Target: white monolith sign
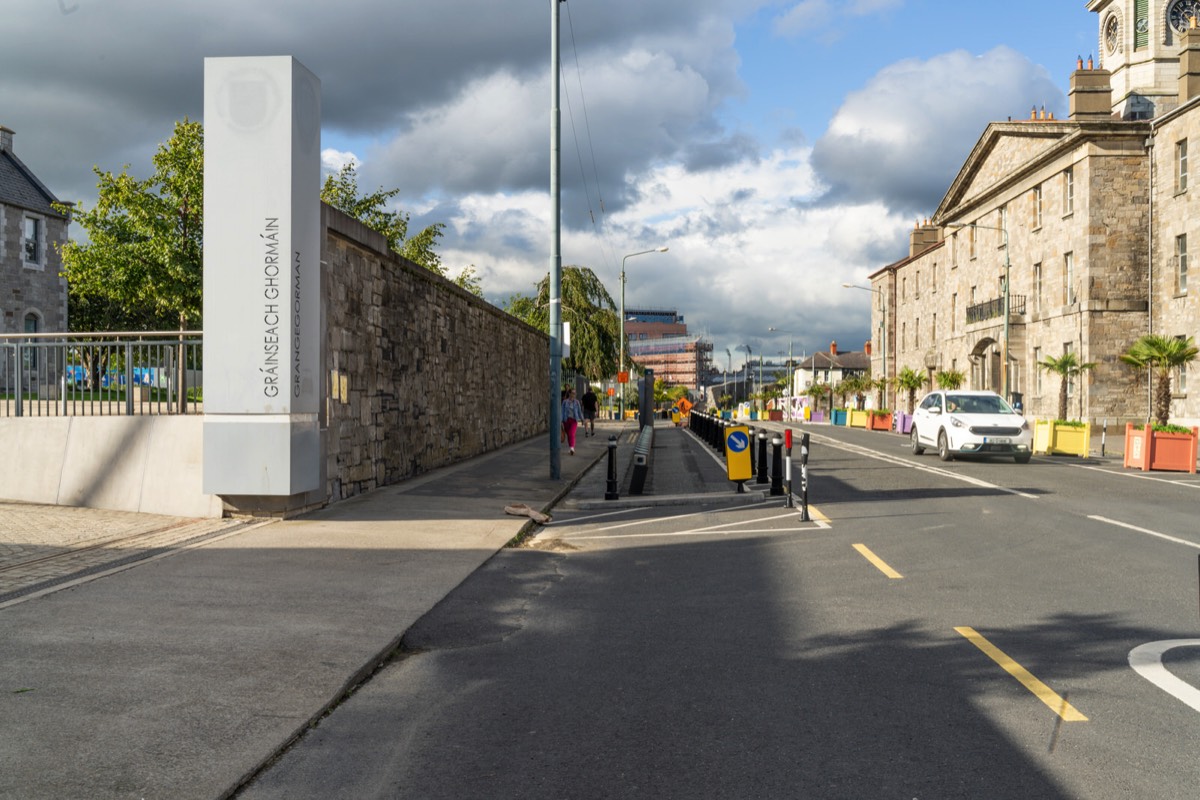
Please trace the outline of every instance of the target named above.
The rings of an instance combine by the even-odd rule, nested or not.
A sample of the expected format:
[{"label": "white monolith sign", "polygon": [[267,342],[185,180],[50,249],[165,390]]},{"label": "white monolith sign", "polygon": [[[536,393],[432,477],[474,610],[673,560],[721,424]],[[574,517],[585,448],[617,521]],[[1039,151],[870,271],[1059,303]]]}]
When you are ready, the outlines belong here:
[{"label": "white monolith sign", "polygon": [[290,496],[319,488],[321,453],[318,424],[320,393],[320,81],[292,57],[205,58],[204,125],[204,448],[203,489],[208,494]]}]

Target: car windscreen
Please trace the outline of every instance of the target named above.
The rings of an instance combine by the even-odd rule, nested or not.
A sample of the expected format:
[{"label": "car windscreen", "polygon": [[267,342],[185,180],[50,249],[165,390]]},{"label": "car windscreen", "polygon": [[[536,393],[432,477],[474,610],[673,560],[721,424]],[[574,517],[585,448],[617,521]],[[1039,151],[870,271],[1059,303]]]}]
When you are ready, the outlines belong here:
[{"label": "car windscreen", "polygon": [[1010,414],[1015,413],[1009,404],[997,395],[947,395],[947,409],[952,413],[981,414]]}]

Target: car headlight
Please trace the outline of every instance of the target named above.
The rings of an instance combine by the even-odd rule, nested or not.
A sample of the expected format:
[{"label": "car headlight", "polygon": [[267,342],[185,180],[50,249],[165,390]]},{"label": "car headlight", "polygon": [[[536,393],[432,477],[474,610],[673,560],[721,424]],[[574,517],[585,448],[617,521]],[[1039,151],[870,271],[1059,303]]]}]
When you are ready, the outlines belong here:
[{"label": "car headlight", "polygon": [[1027,420],[1023,420],[1021,428],[1022,431],[1028,431],[1031,429]]},{"label": "car headlight", "polygon": [[956,417],[951,416],[950,421],[952,426],[960,428],[964,428],[968,426],[963,421]]}]

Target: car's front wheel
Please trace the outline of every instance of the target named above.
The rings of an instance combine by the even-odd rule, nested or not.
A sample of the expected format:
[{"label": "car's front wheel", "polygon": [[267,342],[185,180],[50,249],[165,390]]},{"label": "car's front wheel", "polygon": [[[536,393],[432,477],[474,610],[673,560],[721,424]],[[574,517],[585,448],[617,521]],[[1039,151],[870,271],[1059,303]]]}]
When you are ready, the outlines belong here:
[{"label": "car's front wheel", "polygon": [[911,429],[910,434],[911,452],[915,455],[921,455],[925,452],[925,448],[921,445],[918,436],[917,429],[914,425]]},{"label": "car's front wheel", "polygon": [[949,461],[953,460],[953,455],[949,447],[948,440],[946,432],[943,430],[939,432],[938,441],[938,452],[939,458],[943,461]]}]

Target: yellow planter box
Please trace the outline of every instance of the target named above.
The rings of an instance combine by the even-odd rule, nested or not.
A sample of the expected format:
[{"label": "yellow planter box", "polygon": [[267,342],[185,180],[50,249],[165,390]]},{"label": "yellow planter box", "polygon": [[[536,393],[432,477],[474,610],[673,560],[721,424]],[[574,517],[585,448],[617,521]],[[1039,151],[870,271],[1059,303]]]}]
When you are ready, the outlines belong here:
[{"label": "yellow planter box", "polygon": [[848,427],[866,428],[868,421],[868,412],[865,410],[850,409],[848,412]]},{"label": "yellow planter box", "polygon": [[1035,420],[1034,426],[1033,453],[1072,455],[1088,457],[1091,437],[1090,423],[1086,423],[1081,427],[1062,425],[1053,420]]}]

